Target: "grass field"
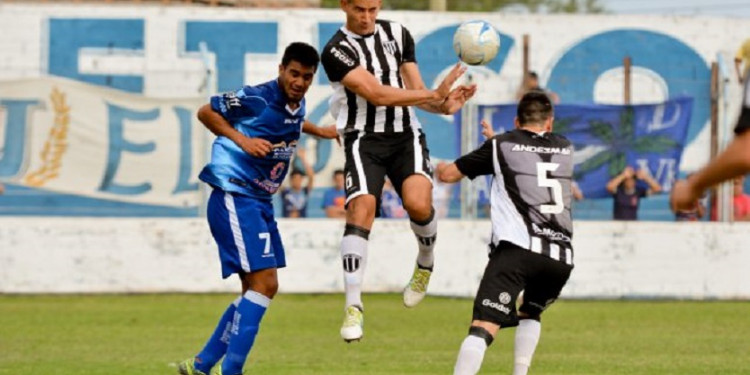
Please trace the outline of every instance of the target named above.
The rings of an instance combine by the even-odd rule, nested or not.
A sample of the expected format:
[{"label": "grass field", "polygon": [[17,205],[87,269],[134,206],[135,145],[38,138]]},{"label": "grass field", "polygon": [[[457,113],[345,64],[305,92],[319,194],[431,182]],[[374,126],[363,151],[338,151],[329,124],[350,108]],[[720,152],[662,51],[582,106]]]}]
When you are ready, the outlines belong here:
[{"label": "grass field", "polygon": [[[224,308],[234,297],[227,295],[103,295],[99,296],[0,296],[0,374],[87,375],[154,374],[175,374],[174,362],[190,356],[200,349]],[[545,314],[542,337],[530,374],[750,374],[750,302],[644,302],[622,301],[560,301]],[[271,305],[246,369],[248,374],[451,374],[458,346],[466,334],[471,312],[471,301],[466,299],[429,298],[412,311],[402,307],[399,295],[366,295],[365,336],[363,342],[346,345],[338,336],[343,297],[339,295],[280,295]],[[510,374],[513,330],[502,331],[486,356],[481,374]]]}]

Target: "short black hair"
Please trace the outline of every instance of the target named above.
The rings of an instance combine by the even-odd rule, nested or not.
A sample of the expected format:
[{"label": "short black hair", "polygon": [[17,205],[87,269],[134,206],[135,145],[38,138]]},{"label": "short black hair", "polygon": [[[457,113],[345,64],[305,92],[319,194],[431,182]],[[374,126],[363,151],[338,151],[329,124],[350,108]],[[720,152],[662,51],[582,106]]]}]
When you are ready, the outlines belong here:
[{"label": "short black hair", "polygon": [[531,78],[538,79],[538,74],[534,71],[529,71],[527,75]]},{"label": "short black hair", "polygon": [[521,126],[528,124],[540,124],[549,119],[553,114],[553,106],[547,94],[542,91],[536,90],[532,90],[524,95],[520,101],[517,108],[517,117]]},{"label": "short black hair", "polygon": [[295,168],[290,172],[290,176],[299,175],[304,177],[305,175],[305,173],[301,170]]},{"label": "short black hair", "polygon": [[344,175],[344,173],[345,173],[343,169],[336,169],[335,171],[334,169],[333,175],[334,177],[339,174]]},{"label": "short black hair", "polygon": [[287,66],[292,61],[297,61],[302,65],[308,67],[313,67],[317,70],[320,59],[319,55],[316,49],[310,45],[302,42],[292,42],[285,50],[281,62],[282,66]]}]

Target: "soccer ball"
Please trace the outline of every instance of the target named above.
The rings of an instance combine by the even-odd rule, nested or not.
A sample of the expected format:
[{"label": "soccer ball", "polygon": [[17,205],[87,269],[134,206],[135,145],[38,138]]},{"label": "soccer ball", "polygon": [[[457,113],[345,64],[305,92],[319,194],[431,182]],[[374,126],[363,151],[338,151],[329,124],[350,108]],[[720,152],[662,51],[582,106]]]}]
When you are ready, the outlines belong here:
[{"label": "soccer ball", "polygon": [[484,65],[490,62],[496,55],[500,46],[500,39],[497,31],[488,23],[484,21],[469,21],[461,24],[457,29],[454,35],[453,42],[453,47],[455,52],[462,61],[470,65]]}]

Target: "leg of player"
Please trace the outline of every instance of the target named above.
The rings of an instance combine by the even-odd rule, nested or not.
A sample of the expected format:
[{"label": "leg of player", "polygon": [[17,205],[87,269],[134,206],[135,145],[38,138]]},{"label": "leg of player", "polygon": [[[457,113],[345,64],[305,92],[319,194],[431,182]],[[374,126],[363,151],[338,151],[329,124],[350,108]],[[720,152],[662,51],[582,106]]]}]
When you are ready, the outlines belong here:
[{"label": "leg of player", "polygon": [[472,375],[477,374],[481,367],[486,349],[491,345],[500,327],[500,326],[494,323],[485,321],[474,320],[471,325],[468,335],[462,343],[454,370],[454,375]]},{"label": "leg of player", "polygon": [[341,245],[341,254],[343,267],[346,299],[345,308],[345,317],[340,332],[341,336],[346,342],[357,341],[363,337],[363,305],[361,297],[361,287],[367,260],[367,250],[369,234],[374,220],[376,203],[375,196],[367,194],[354,197],[347,205],[347,221]]},{"label": "leg of player", "polygon": [[414,174],[404,181],[401,189],[404,206],[409,215],[411,227],[417,239],[419,249],[414,272],[409,283],[404,291],[404,304],[408,307],[416,306],[425,296],[434,264],[434,255],[433,251],[436,239],[437,229],[437,221],[435,217],[435,211],[432,205],[432,182],[421,174]]},{"label": "leg of player", "polygon": [[518,313],[520,321],[515,333],[514,352],[514,366],[513,375],[526,375],[531,364],[531,361],[540,338],[541,330],[540,315],[532,316],[521,311]]},{"label": "leg of player", "polygon": [[238,297],[231,303],[222,316],[214,332],[199,354],[192,359],[181,362],[178,366],[178,372],[182,375],[203,375],[208,374],[218,361],[225,355],[229,341],[229,337],[236,309],[240,302],[242,297]]},{"label": "leg of player", "polygon": [[221,372],[215,375],[240,375],[247,357],[254,343],[262,319],[278,289],[277,268],[270,268],[243,274],[243,294],[234,314],[229,336],[228,345],[225,358],[221,366]]}]

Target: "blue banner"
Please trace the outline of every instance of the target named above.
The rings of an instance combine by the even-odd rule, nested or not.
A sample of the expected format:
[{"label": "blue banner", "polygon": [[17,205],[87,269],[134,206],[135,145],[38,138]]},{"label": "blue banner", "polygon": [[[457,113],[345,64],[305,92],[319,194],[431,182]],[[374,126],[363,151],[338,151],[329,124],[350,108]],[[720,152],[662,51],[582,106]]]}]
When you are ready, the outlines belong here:
[{"label": "blue banner", "polygon": [[[628,165],[637,170],[647,168],[662,186],[665,191],[669,191],[678,174],[681,156],[684,149],[693,106],[693,98],[682,97],[655,104],[626,106],[604,105],[559,105],[555,107],[555,118],[553,131],[567,137],[575,147],[575,179],[586,198],[602,198],[610,196],[605,187],[608,181],[619,173]],[[477,124],[484,118],[491,123],[496,133],[511,130],[516,112],[516,104],[479,106]],[[477,145],[484,141],[480,131]]]}]

